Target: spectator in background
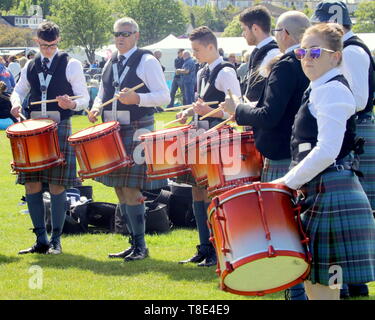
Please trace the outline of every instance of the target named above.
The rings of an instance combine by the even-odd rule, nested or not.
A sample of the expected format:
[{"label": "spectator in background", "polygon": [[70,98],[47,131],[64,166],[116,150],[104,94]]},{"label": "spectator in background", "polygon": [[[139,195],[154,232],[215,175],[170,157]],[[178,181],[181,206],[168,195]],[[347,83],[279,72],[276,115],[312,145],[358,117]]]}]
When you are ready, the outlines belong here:
[{"label": "spectator in background", "polygon": [[90,67],[90,65],[87,60],[84,60],[83,64],[83,68],[85,69],[89,69]]},{"label": "spectator in background", "polygon": [[6,66],[5,63],[6,63],[4,58],[1,55],[0,57],[0,81],[3,81],[5,84],[7,88],[6,92],[10,93],[12,92],[15,85],[14,77],[13,76]]},{"label": "spectator in background", "polygon": [[194,60],[192,59],[190,51],[186,50],[183,53],[184,65],[183,63],[182,69],[178,69],[176,70],[176,74],[181,74],[182,76],[182,80],[184,88],[184,100],[183,104],[192,104],[194,101],[195,86],[196,76],[196,65]]},{"label": "spectator in background", "polygon": [[163,73],[165,71],[165,67],[162,64],[160,60],[162,56],[162,54],[161,50],[155,50],[153,53],[154,57],[158,60],[162,68]]},{"label": "spectator in background", "polygon": [[24,67],[28,60],[27,59],[25,56],[22,56],[22,57],[18,59],[19,64],[22,70],[23,66]]},{"label": "spectator in background", "polygon": [[[171,99],[171,100],[167,108],[173,107],[174,105],[175,96],[178,89],[179,87],[183,98],[184,96],[184,89],[182,79],[182,75],[180,74],[175,73],[172,84],[170,93]],[[174,65],[176,70],[178,69],[182,69],[183,63],[184,65],[183,53],[184,49],[179,49],[177,53],[177,57],[174,61]]]},{"label": "spectator in background", "polygon": [[99,66],[102,70],[104,67],[106,62],[103,56],[102,59],[100,63],[99,62]]},{"label": "spectator in background", "polygon": [[15,81],[16,83],[19,79],[21,71],[21,67],[18,62],[16,56],[10,56],[9,58],[9,62],[8,69],[11,73],[12,74]]},{"label": "spectator in background", "polygon": [[30,60],[34,59],[36,53],[34,52],[36,51],[30,50],[28,54],[27,55],[27,59]]},{"label": "spectator in background", "polygon": [[228,58],[228,62],[232,64],[237,69],[239,66],[238,62],[237,64],[237,59],[235,53],[230,53],[232,54],[229,54]]},{"label": "spectator in background", "polygon": [[243,62],[237,69],[237,76],[240,82],[241,89],[242,87],[247,85],[247,82],[246,82],[249,66],[250,53],[249,51],[245,51],[243,55]]}]

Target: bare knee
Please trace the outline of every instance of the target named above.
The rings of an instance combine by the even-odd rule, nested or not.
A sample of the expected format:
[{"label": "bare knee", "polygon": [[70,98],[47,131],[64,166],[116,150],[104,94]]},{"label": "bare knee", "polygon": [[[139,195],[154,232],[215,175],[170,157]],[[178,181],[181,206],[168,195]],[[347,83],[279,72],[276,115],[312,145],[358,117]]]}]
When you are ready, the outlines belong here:
[{"label": "bare knee", "polygon": [[58,185],[50,184],[49,187],[50,193],[53,195],[58,195],[65,191],[65,187],[60,185]]},{"label": "bare knee", "polygon": [[207,193],[207,191],[205,189],[193,186],[192,189],[192,195],[193,201],[205,201],[205,193]]},{"label": "bare knee", "polygon": [[27,182],[29,183],[25,183],[25,186],[26,194],[34,194],[40,192],[42,190],[42,186],[41,182]]}]

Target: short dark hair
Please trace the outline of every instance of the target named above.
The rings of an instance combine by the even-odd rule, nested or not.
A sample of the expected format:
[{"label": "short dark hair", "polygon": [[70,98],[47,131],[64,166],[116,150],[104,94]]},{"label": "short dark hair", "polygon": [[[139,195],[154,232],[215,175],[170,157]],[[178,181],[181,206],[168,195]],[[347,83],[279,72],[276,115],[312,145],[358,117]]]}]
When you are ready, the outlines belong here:
[{"label": "short dark hair", "polygon": [[260,5],[254,7],[246,9],[240,14],[240,22],[244,23],[249,29],[254,24],[258,25],[262,30],[265,33],[270,33],[271,29],[271,14],[269,10],[265,7]]},{"label": "short dark hair", "polygon": [[58,38],[60,33],[59,28],[55,23],[50,21],[40,23],[37,30],[37,37],[45,41],[50,42],[54,41]]},{"label": "short dark hair", "polygon": [[217,39],[216,37],[212,30],[206,26],[202,26],[193,30],[189,36],[189,40],[191,41],[195,41],[196,40],[203,44],[205,46],[212,44],[214,45],[217,50],[218,46]]}]

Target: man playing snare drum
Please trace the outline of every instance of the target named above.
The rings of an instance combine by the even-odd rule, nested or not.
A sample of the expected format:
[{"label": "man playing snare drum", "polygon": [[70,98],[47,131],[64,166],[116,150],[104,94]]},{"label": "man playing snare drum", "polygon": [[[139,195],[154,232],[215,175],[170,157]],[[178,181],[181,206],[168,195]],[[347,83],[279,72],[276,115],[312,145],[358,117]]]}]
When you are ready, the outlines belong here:
[{"label": "man playing snare drum", "polygon": [[[121,213],[125,220],[131,236],[130,241],[131,247],[119,253],[109,254],[109,258],[121,258],[127,261],[140,260],[149,256],[145,241],[145,207],[141,190],[158,189],[168,184],[166,179],[152,181],[147,179],[145,163],[137,161],[135,153],[140,142],[137,138],[139,134],[154,130],[154,107],[168,104],[170,100],[170,95],[160,63],[151,52],[137,48],[137,43],[140,34],[138,25],[132,18],[122,18],[115,22],[114,27],[115,44],[118,50],[107,63],[104,68],[98,95],[94,102],[94,105],[89,116],[90,121],[95,122],[98,115],[102,113],[103,121],[115,120],[120,122],[121,128],[120,134],[128,156],[132,157],[135,161],[134,166],[122,168],[95,179],[107,186],[114,187],[119,200]],[[120,99],[102,108],[101,104],[113,98],[116,94],[120,94]],[[144,82],[144,86],[134,92],[124,89],[134,87]]]},{"label": "man playing snare drum", "polygon": [[[18,175],[17,183],[25,185],[26,193],[26,199],[31,219],[34,227],[33,231],[36,235],[36,243],[30,248],[19,252],[19,254],[35,253],[46,254],[58,254],[62,253],[60,238],[65,220],[66,204],[66,188],[75,184],[76,180],[76,160],[74,152],[67,139],[72,132],[70,119],[74,112],[84,109],[89,103],[89,96],[81,64],[78,60],[72,59],[65,53],[58,50],[59,34],[59,27],[52,22],[47,21],[40,24],[37,31],[37,42],[41,51],[34,59],[29,61],[22,70],[20,79],[11,96],[12,109],[11,114],[18,119],[22,109],[22,102],[30,91],[30,102],[56,98],[58,102],[31,106],[28,111],[28,117],[33,118],[50,117],[58,123],[58,137],[60,149],[64,155],[66,163],[62,165],[40,171],[28,173],[22,173]],[[48,183],[51,199],[52,235],[48,241],[44,216],[45,216],[43,198],[42,183]],[[67,96],[81,96],[83,97],[73,101]]]}]

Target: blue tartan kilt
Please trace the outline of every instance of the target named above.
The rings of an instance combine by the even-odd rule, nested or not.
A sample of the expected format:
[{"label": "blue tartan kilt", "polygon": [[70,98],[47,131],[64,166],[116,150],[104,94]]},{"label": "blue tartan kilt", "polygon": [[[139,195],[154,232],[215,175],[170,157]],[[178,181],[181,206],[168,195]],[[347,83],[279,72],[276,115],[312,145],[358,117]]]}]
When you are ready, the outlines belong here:
[{"label": "blue tartan kilt", "polygon": [[366,193],[372,208],[375,212],[375,125],[374,120],[369,119],[364,122],[357,123],[356,128],[356,135],[365,139],[364,154],[360,155],[360,164],[359,169],[364,175],[364,177],[359,179],[365,192]]},{"label": "blue tartan kilt", "polygon": [[136,163],[130,167],[124,167],[111,172],[108,174],[94,178],[95,180],[107,186],[114,187],[121,187],[136,188],[142,190],[148,190],[159,189],[168,185],[168,179],[152,180],[147,179],[147,166],[144,160],[144,149],[141,144],[141,142],[138,138],[139,134],[143,134],[149,132],[154,131],[154,115],[150,116],[145,116],[136,121],[132,121],[130,125],[122,125],[120,131],[120,135],[126,151],[127,155],[132,157]]},{"label": "blue tartan kilt", "polygon": [[70,118],[62,121],[58,124],[57,132],[58,136],[59,147],[65,158],[65,164],[61,165],[51,168],[40,171],[30,172],[19,172],[16,183],[20,184],[24,184],[28,182],[39,182],[57,185],[61,185],[67,188],[79,184],[76,173],[76,159],[74,150],[72,146],[70,146],[67,139],[72,133],[72,127]]},{"label": "blue tartan kilt", "polygon": [[375,281],[375,222],[369,202],[357,177],[352,171],[343,170],[320,174],[302,188],[307,198],[306,202],[312,205],[301,216],[303,226],[307,235],[310,239],[309,248],[312,255],[312,261],[310,277],[311,282],[329,285],[329,281],[336,267],[341,267],[342,273],[342,283],[348,284]]},{"label": "blue tartan kilt", "polygon": [[261,178],[262,183],[263,182],[270,182],[276,179],[278,179],[286,175],[289,170],[289,168],[291,163],[291,159],[273,160],[272,160],[265,158],[264,161]]}]

